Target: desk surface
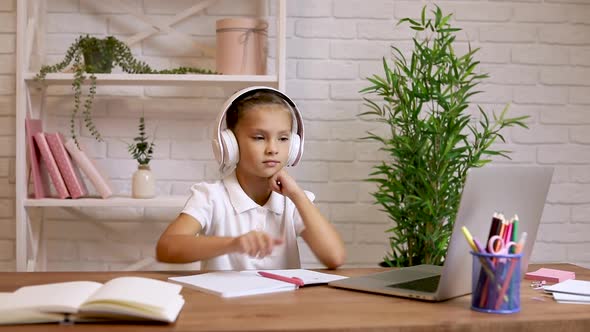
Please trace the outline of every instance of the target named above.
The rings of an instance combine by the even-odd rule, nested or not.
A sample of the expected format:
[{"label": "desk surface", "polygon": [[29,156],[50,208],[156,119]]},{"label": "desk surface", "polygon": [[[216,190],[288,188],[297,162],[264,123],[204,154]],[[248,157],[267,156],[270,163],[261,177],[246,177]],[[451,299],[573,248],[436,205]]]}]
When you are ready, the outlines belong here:
[{"label": "desk surface", "polygon": [[[532,289],[526,280],[522,286],[521,305],[522,309],[520,313],[508,315],[485,314],[470,310],[470,295],[438,303],[432,303],[340,289],[324,286],[310,286],[291,292],[226,299],[185,288],[181,291],[186,303],[176,323],[171,325],[81,324],[66,326],[54,324],[13,326],[1,328],[12,331],[105,331],[113,332],[122,331],[338,331],[491,331],[590,331],[590,306],[577,304],[558,304],[552,298]],[[9,292],[26,285],[75,280],[89,280],[105,282],[113,278],[128,275],[140,276],[164,280],[169,276],[188,275],[189,271],[167,272],[56,272],[0,273],[0,292]],[[590,281],[590,270],[568,264],[551,264],[542,266],[575,271],[577,279]],[[382,271],[382,269],[341,269],[333,272],[344,275],[353,276]],[[541,266],[532,264],[528,270],[535,270]],[[532,297],[543,297],[545,301],[536,300]]]}]

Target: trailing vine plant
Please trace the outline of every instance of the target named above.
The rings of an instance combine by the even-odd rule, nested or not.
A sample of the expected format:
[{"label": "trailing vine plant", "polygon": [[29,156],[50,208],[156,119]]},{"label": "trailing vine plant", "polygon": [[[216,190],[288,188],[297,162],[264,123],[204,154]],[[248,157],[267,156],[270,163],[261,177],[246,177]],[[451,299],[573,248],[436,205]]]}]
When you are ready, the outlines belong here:
[{"label": "trailing vine plant", "polygon": [[[119,66],[124,72],[132,74],[217,74],[211,70],[191,67],[179,67],[171,69],[155,70],[146,63],[135,58],[127,45],[113,36],[109,36],[103,39],[85,35],[78,37],[66,52],[62,61],[53,65],[43,65],[34,79],[42,82],[48,73],[61,72],[71,64],[74,75],[72,86],[74,93],[74,103],[70,121],[70,134],[78,146],[78,138],[76,134],[76,120],[81,106],[85,126],[97,141],[102,141],[102,138],[92,119],[92,106],[96,92],[96,85],[97,81],[95,73],[110,73],[114,66]],[[88,95],[82,106],[82,87],[87,78],[89,79]]]}]

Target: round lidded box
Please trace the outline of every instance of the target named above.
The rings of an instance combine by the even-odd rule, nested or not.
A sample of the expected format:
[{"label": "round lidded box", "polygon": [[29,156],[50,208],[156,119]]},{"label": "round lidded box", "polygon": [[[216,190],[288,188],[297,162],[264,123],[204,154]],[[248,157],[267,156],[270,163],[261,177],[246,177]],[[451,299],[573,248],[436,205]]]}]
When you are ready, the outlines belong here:
[{"label": "round lidded box", "polygon": [[253,18],[228,18],[216,20],[216,71],[223,74],[244,75],[266,75],[267,48],[267,31],[268,25],[265,20]]}]

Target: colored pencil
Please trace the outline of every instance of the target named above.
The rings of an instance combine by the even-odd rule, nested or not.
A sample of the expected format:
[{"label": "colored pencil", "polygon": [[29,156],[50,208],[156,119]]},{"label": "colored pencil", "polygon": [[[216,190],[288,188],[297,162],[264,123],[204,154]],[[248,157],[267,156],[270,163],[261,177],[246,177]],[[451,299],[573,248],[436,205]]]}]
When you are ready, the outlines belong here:
[{"label": "colored pencil", "polygon": [[[505,279],[496,301],[495,306],[495,310],[499,310],[500,307],[504,299],[505,294],[512,277],[517,262],[521,262],[518,260],[513,258]],[[516,254],[519,254],[522,250],[526,241],[527,234],[525,231],[517,245]]]}]

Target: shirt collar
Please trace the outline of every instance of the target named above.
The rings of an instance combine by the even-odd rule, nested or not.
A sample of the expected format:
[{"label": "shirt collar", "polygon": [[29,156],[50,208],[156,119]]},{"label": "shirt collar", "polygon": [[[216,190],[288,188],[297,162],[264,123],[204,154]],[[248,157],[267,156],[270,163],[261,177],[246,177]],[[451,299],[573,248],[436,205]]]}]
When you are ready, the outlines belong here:
[{"label": "shirt collar", "polygon": [[[250,198],[244,191],[237,179],[235,171],[225,177],[223,181],[229,196],[230,201],[237,214],[240,214],[249,210],[261,207],[257,203]],[[285,196],[272,191],[269,199],[263,207],[271,211],[276,214],[283,214]]]}]

